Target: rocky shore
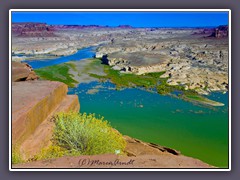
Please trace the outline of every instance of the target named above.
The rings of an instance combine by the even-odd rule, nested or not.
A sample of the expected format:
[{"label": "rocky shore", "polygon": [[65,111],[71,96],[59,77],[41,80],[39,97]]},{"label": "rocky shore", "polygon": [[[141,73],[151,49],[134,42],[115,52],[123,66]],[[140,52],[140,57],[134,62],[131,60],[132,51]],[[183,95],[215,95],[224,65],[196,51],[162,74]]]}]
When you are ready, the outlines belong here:
[{"label": "rocky shore", "polygon": [[201,94],[207,94],[213,91],[221,91],[223,92],[228,91],[228,40],[225,33],[222,35],[216,35],[217,39],[208,37],[214,35],[204,36],[195,36],[191,35],[182,37],[176,37],[159,41],[159,42],[143,40],[136,40],[134,44],[132,41],[120,41],[104,45],[99,47],[96,54],[96,57],[101,58],[103,57],[103,63],[107,64],[113,68],[123,73],[129,73],[142,74],[154,72],[166,72],[160,77],[164,78],[168,78],[168,85],[179,85],[184,86],[186,90],[191,89],[198,91]]}]

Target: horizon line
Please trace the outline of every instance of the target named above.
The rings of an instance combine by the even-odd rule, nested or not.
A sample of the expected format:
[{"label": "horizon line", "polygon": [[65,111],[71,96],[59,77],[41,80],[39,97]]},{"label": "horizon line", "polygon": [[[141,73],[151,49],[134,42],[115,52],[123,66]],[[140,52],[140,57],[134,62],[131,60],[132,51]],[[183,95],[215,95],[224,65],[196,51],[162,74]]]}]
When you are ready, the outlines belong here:
[{"label": "horizon line", "polygon": [[32,22],[22,21],[20,22],[12,22],[12,24],[17,23],[15,24],[20,23],[18,24],[23,23],[34,23],[45,24],[51,26],[95,26],[104,27],[115,28],[123,26],[128,26],[130,28],[212,28],[222,26],[228,26],[228,24],[222,24],[210,26],[145,26],[147,27],[139,26],[134,26],[127,24],[121,24],[114,26],[107,25],[91,24],[49,24],[45,22]]}]

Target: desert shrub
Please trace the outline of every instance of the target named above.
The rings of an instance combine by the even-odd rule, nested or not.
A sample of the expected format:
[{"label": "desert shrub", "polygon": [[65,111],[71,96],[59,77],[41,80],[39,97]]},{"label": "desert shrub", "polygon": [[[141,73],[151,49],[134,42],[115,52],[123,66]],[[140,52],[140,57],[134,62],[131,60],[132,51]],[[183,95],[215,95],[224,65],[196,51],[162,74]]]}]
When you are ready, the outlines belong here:
[{"label": "desert shrub", "polygon": [[14,146],[12,148],[12,157],[11,158],[12,164],[16,164],[24,162],[22,158],[18,148]]},{"label": "desert shrub", "polygon": [[45,159],[58,158],[63,156],[67,154],[67,151],[64,149],[58,146],[54,145],[49,145],[51,146],[42,149],[39,153],[34,156],[35,157],[31,159],[34,160],[40,160]]},{"label": "desert shrub", "polygon": [[112,128],[108,122],[103,117],[97,118],[92,114],[87,115],[86,113],[82,114],[78,113],[59,113],[55,118],[55,126],[53,136],[53,143],[62,148],[66,150],[67,154],[72,155],[88,155],[101,154],[121,152],[122,153],[125,147],[126,143],[121,134],[117,131]]}]

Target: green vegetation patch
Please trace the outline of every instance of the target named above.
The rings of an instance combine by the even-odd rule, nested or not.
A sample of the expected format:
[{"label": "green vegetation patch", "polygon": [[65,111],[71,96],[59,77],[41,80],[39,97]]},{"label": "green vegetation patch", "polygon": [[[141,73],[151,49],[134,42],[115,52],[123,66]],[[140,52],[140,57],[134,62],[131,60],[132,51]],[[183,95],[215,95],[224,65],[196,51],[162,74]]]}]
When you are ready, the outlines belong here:
[{"label": "green vegetation patch", "polygon": [[162,95],[169,94],[177,90],[181,91],[185,91],[183,86],[171,86],[167,84],[167,82],[168,78],[161,78],[159,77],[165,73],[165,71],[161,72],[147,73],[142,75],[138,75],[130,73],[121,73],[117,70],[113,70],[110,66],[106,65],[104,65],[104,71],[106,74],[105,76],[101,76],[96,74],[91,74],[89,75],[93,77],[102,80],[109,80],[114,84],[116,85],[117,89],[127,87],[143,87],[147,89],[156,88],[157,92]]},{"label": "green vegetation patch", "polygon": [[74,64],[72,63],[62,63],[64,64],[55,65],[42,68],[34,70],[39,77],[40,75],[40,78],[53,81],[58,81],[62,82],[66,84],[70,87],[74,87],[75,84],[78,83],[77,81],[73,79],[73,75],[69,74],[69,69],[71,68],[76,70],[76,68]]},{"label": "green vegetation patch", "polygon": [[41,153],[35,157],[36,160],[60,157],[66,155],[74,156],[79,155],[88,155],[105,154],[109,153],[114,154],[124,154],[123,152],[125,148],[126,143],[122,135],[116,130],[111,127],[108,121],[107,121],[102,117],[96,118],[94,114],[85,114],[75,113],[60,113],[54,118],[55,126],[53,136],[53,145],[45,149],[43,149]]},{"label": "green vegetation patch", "polygon": [[12,157],[11,158],[12,164],[16,164],[24,162],[24,160],[23,160],[19,150],[19,148],[18,148],[14,146],[13,148],[12,146]]},{"label": "green vegetation patch", "polygon": [[200,95],[194,90],[185,90],[184,86],[182,85],[168,85],[167,80],[169,79],[159,77],[165,73],[164,71],[162,72],[148,73],[141,75],[132,74],[128,73],[121,73],[117,70],[112,69],[111,67],[107,65],[103,65],[104,67],[104,72],[107,74],[103,76],[95,74],[88,74],[91,76],[95,78],[97,78],[104,81],[105,80],[109,80],[114,84],[115,84],[117,89],[127,87],[143,87],[147,89],[156,88],[156,90],[159,94],[164,95],[170,94],[174,95],[175,90],[176,91],[180,92],[178,96],[180,98],[189,101],[204,104],[216,106],[220,106],[223,104],[218,102],[210,100]]},{"label": "green vegetation patch", "polygon": [[187,98],[199,101],[202,101],[206,99],[202,97],[197,95],[187,95],[184,97],[188,97]]},{"label": "green vegetation patch", "polygon": [[197,102],[203,104],[205,104],[213,106],[224,106],[224,104],[216,101],[214,101],[199,95],[195,95],[191,94],[193,95],[185,94],[187,95],[183,95],[183,99],[185,99],[191,101]]},{"label": "green vegetation patch", "polygon": [[103,65],[104,67],[104,72],[107,74],[103,76],[95,74],[90,74],[90,76],[96,78],[104,80],[109,80],[117,86],[117,88],[132,87],[139,87],[152,88],[156,87],[156,85],[159,79],[160,75],[161,75],[165,72],[155,73],[151,73],[143,75],[139,75],[127,73],[121,73],[117,70],[115,70],[111,69],[111,67],[107,65]]}]

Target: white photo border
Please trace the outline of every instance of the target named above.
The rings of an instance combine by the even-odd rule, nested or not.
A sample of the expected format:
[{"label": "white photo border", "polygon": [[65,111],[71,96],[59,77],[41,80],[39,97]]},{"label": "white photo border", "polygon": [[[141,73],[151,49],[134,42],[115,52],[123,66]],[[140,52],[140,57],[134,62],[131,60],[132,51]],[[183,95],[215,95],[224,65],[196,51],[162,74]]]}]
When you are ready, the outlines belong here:
[{"label": "white photo border", "polygon": [[[231,9],[10,9],[9,12],[9,171],[231,171]],[[130,168],[118,169],[114,168],[94,169],[83,169],[79,168],[75,169],[71,168],[22,168],[20,169],[16,168],[12,168],[12,161],[11,163],[12,155],[12,134],[11,130],[12,120],[11,122],[12,116],[12,81],[11,83],[12,63],[12,12],[228,12],[229,41],[228,62],[229,65],[228,68],[229,95],[228,99],[229,105],[229,112],[228,110],[229,117],[228,122],[229,120],[228,128],[229,126],[228,143],[228,168],[200,168],[202,169],[194,168],[160,168],[156,169],[148,168]]]}]

